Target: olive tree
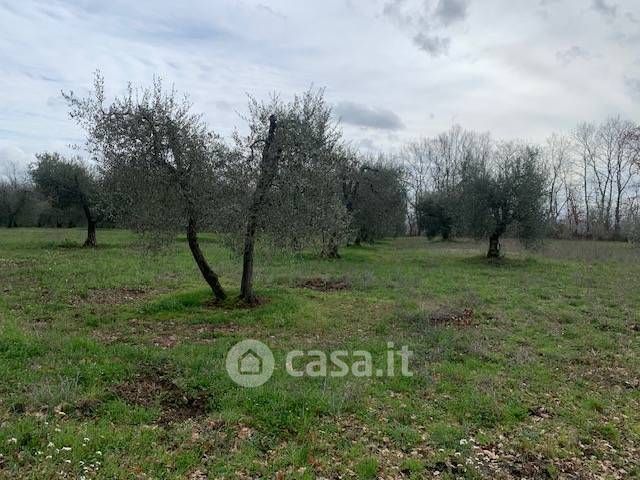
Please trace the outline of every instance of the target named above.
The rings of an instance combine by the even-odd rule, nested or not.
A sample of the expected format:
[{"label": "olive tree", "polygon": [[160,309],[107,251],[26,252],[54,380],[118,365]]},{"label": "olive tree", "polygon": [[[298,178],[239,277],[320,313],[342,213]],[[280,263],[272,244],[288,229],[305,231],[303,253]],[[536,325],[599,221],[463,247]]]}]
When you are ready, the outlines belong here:
[{"label": "olive tree", "polygon": [[65,209],[76,207],[81,208],[87,221],[87,237],[84,243],[85,247],[97,247],[96,232],[98,217],[98,201],[99,182],[94,172],[78,158],[67,159],[57,153],[44,152],[36,155],[37,161],[31,166],[30,174],[38,192],[45,196],[54,208]]},{"label": "olive tree", "polygon": [[420,231],[425,233],[426,237],[431,239],[439,235],[445,240],[449,240],[452,234],[454,223],[454,214],[452,211],[452,198],[444,193],[436,192],[424,193],[417,202],[416,207],[417,220]]},{"label": "olive tree", "polygon": [[353,229],[355,233],[355,243],[368,242],[373,242],[385,237],[398,235],[404,233],[407,214],[407,193],[404,181],[404,172],[402,168],[388,161],[383,157],[375,159],[364,159],[351,169],[351,179],[348,184],[346,202],[353,217]]},{"label": "olive tree", "polygon": [[310,90],[286,103],[275,96],[267,103],[250,99],[248,117],[249,133],[244,138],[236,134],[236,147],[250,166],[247,187],[246,223],[244,231],[243,270],[240,296],[246,302],[252,303],[256,300],[253,290],[253,271],[255,241],[259,230],[278,244],[298,249],[320,244],[321,253],[326,256],[337,256],[337,251],[348,225],[345,208],[341,201],[339,174],[342,160],[341,134],[332,119],[330,110],[321,91]]},{"label": "olive tree", "polygon": [[106,187],[119,215],[136,228],[156,233],[185,229],[190,251],[203,277],[218,300],[226,299],[226,295],[217,274],[209,265],[199,245],[198,230],[215,211],[218,188],[225,163],[224,149],[216,135],[210,132],[200,116],[192,113],[188,99],[178,97],[174,90],[165,90],[157,78],[151,87],[135,89],[130,86],[125,94],[106,103],[103,78],[97,73],[92,96],[78,99],[72,92],[65,95],[71,109],[71,116],[86,130],[88,137],[87,145],[104,177]]},{"label": "olive tree", "polygon": [[508,229],[516,236],[526,243],[542,236],[545,224],[545,191],[546,178],[539,160],[539,149],[530,146],[511,143],[504,143],[496,147],[490,160],[481,159],[469,154],[463,163],[460,187],[460,197],[462,204],[462,216],[466,229],[477,237],[489,237],[488,258],[498,258],[501,253],[501,239]]}]

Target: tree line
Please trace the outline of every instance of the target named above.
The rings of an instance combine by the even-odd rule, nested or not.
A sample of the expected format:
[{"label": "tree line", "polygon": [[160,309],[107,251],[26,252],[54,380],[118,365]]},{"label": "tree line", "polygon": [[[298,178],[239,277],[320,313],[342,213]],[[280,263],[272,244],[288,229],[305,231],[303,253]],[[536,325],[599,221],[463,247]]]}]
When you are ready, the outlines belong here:
[{"label": "tree line", "polygon": [[287,102],[275,95],[264,101],[250,98],[244,117],[246,134],[237,130],[225,140],[209,128],[188,100],[156,80],[148,87],[129,87],[123,95],[107,100],[103,76],[96,74],[91,94],[80,98],[71,92],[63,94],[73,119],[86,133],[85,147],[91,162],[50,152],[38,154],[25,179],[13,172],[0,183],[0,220],[8,227],[29,224],[64,226],[87,224],[86,247],[97,246],[97,225],[129,228],[155,239],[172,238],[182,230],[196,265],[218,301],[228,297],[214,267],[209,264],[198,242],[201,231],[215,232],[242,256],[241,299],[254,303],[253,274],[257,238],[293,251],[312,250],[327,258],[339,258],[341,247],[404,234],[449,238],[468,236],[488,239],[487,257],[500,257],[500,240],[507,234],[529,244],[547,235],[621,239],[638,223],[640,127],[614,117],[600,125],[580,124],[570,136],[553,135],[543,147],[523,142],[497,142],[489,135],[468,131],[456,126],[438,136],[409,143],[399,153],[366,157],[350,146],[321,91],[311,89]]},{"label": "tree line", "polygon": [[[406,193],[401,168],[382,158],[363,157],[347,144],[321,90],[310,90],[287,102],[275,96],[266,101],[250,99],[245,117],[248,133],[235,132],[229,142],[211,131],[187,99],[164,87],[159,79],[147,88],[129,87],[125,94],[107,102],[103,78],[97,74],[91,95],[81,98],[72,93],[64,94],[72,117],[85,131],[90,163],[48,152],[37,155],[37,160],[30,168],[28,181],[11,183],[10,196],[46,200],[52,208],[63,210],[73,208],[83,212],[87,229],[86,247],[97,246],[96,225],[101,224],[120,226],[157,237],[183,231],[194,260],[216,299],[223,300],[228,296],[214,266],[209,264],[199,244],[201,231],[215,232],[237,249],[242,257],[241,299],[249,304],[256,301],[253,285],[256,239],[260,237],[276,246],[296,251],[312,249],[323,257],[338,258],[341,246],[402,234],[406,215]],[[15,220],[7,220],[7,226],[16,226]]]},{"label": "tree line", "polygon": [[[615,240],[638,239],[640,234],[640,125],[613,116],[600,124],[580,123],[570,134],[553,134],[541,145],[494,141],[488,133],[480,134],[455,126],[440,135],[410,143],[402,151],[399,157],[405,167],[409,196],[408,227],[411,233],[430,236],[475,235],[492,231],[495,236],[509,224],[514,233],[526,240],[546,235],[561,238],[586,238]],[[531,191],[525,194],[524,184],[520,184],[513,163],[526,158],[536,166],[528,171],[527,187],[542,192],[542,210],[532,214]],[[484,193],[469,189],[469,185],[477,184],[472,177],[478,174],[478,167],[482,175],[490,177],[482,189]],[[486,225],[487,219],[492,219],[492,225]],[[485,213],[478,216],[478,208]],[[520,205],[525,200],[529,206]]]}]

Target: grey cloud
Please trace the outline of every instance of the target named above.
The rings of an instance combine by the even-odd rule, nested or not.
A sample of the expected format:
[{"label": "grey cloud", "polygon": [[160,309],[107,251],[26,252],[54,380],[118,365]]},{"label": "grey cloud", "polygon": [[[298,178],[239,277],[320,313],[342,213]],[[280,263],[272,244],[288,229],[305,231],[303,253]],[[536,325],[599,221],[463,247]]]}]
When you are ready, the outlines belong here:
[{"label": "grey cloud", "polygon": [[411,5],[405,0],[390,0],[384,4],[383,13],[403,29],[409,29],[414,31],[412,38],[417,47],[430,55],[435,57],[447,54],[452,43],[450,36],[445,34],[446,29],[453,24],[464,21],[467,17],[470,0],[439,0],[433,9],[433,2],[429,0],[421,0],[419,9],[404,8]]},{"label": "grey cloud", "polygon": [[384,109],[371,107],[353,102],[344,101],[337,104],[334,108],[334,112],[344,123],[364,127],[386,130],[394,130],[403,129],[404,125],[398,115],[392,111]]},{"label": "grey cloud", "polygon": [[593,0],[591,8],[600,14],[607,17],[613,18],[617,16],[618,10],[618,6],[614,4],[607,4],[606,0]]},{"label": "grey cloud", "polygon": [[469,4],[469,0],[440,0],[435,11],[435,16],[444,26],[448,26],[454,23],[465,20],[467,16],[467,11]]},{"label": "grey cloud", "polygon": [[451,42],[450,38],[438,36],[439,35],[431,35],[423,33],[418,33],[413,39],[414,43],[421,49],[435,57],[442,55],[447,55]]},{"label": "grey cloud", "polygon": [[383,8],[383,14],[391,18],[398,23],[402,25],[414,24],[425,25],[438,24],[446,27],[457,22],[465,20],[467,16],[467,12],[470,0],[439,0],[433,10],[431,0],[422,0],[420,4],[420,11],[407,12],[404,8],[408,4],[407,0],[391,0],[386,2]]},{"label": "grey cloud", "polygon": [[383,8],[383,15],[390,19],[400,27],[414,26],[415,23],[423,22],[423,17],[418,11],[411,12],[407,12],[403,9],[407,4],[407,0],[391,0],[386,2]]},{"label": "grey cloud", "polygon": [[626,77],[625,80],[625,85],[628,93],[631,98],[636,101],[640,103],[640,78]]},{"label": "grey cloud", "polygon": [[259,4],[258,3],[257,8],[273,16],[282,20],[286,20],[287,19],[286,15],[285,15],[271,7],[265,4]]},{"label": "grey cloud", "polygon": [[581,58],[587,58],[590,56],[589,52],[580,46],[575,45],[567,49],[556,52],[556,57],[558,61],[562,64],[566,66],[570,64],[574,61]]}]

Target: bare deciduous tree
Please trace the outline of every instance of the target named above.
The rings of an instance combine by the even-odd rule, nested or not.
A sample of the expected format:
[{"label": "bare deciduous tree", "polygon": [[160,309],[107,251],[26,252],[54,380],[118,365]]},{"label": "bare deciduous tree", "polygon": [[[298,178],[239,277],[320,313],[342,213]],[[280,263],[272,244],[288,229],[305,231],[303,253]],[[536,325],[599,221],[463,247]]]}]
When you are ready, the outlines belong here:
[{"label": "bare deciduous tree", "polygon": [[[422,198],[429,192],[436,193],[440,200],[452,197],[460,182],[462,166],[467,156],[471,155],[475,158],[488,158],[491,148],[491,142],[489,134],[479,134],[465,129],[456,124],[447,131],[440,134],[434,138],[426,138],[409,144],[401,153],[406,174],[405,176],[408,193],[409,215],[408,214],[410,231],[420,234],[424,223],[416,221],[421,214],[418,210],[420,204],[424,205]],[[451,199],[446,203],[452,203]]]},{"label": "bare deciduous tree", "polygon": [[573,133],[573,135],[578,153],[580,157],[580,175],[582,179],[582,189],[583,201],[585,212],[585,226],[586,234],[590,236],[591,230],[590,190],[590,166],[595,164],[597,153],[596,128],[593,124],[585,123],[580,123]]},{"label": "bare deciduous tree", "polygon": [[615,196],[614,219],[614,234],[617,239],[621,234],[622,209],[625,193],[634,176],[635,170],[635,164],[640,154],[635,143],[635,133],[636,128],[632,122],[618,120],[616,124],[615,177]]},{"label": "bare deciduous tree", "polygon": [[1,178],[0,176],[0,216],[8,228],[13,228],[18,226],[18,219],[22,212],[27,208],[32,196],[31,191],[26,179],[21,174],[16,164],[12,162],[8,162]]},{"label": "bare deciduous tree", "polygon": [[[586,233],[591,234],[594,224],[597,228],[597,233],[600,237],[617,238],[621,235],[622,210],[626,191],[635,174],[633,166],[634,160],[634,132],[637,127],[632,123],[613,116],[598,126],[584,123],[579,125],[573,135],[580,161],[580,172],[586,216]],[[596,216],[591,215],[595,208]]]},{"label": "bare deciduous tree", "polygon": [[[550,223],[555,224],[558,220],[567,203],[566,188],[565,184],[566,178],[566,171],[569,161],[571,146],[570,140],[566,137],[558,134],[553,134],[547,141],[543,154],[544,165],[548,179],[547,185],[548,193],[548,219]],[[560,197],[565,194],[564,198]]]},{"label": "bare deciduous tree", "polygon": [[401,154],[404,163],[405,181],[408,193],[407,197],[409,208],[407,211],[410,234],[420,235],[420,228],[418,224],[417,213],[417,206],[423,194],[431,188],[430,179],[432,169],[433,153],[432,139],[424,139],[411,143],[404,148]]}]

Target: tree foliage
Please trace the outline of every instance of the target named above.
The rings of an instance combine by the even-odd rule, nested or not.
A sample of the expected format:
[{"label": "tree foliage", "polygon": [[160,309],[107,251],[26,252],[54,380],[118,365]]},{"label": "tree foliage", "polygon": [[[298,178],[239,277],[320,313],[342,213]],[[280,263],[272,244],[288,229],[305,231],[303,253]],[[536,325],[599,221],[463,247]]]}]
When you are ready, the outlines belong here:
[{"label": "tree foliage", "polygon": [[404,233],[405,229],[407,196],[405,187],[403,183],[403,170],[399,167],[381,157],[376,159],[365,159],[351,165],[348,181],[344,184],[345,202],[353,217],[352,222],[356,243],[365,242],[371,242],[385,237],[398,235]]},{"label": "tree foliage", "polygon": [[452,198],[443,193],[433,192],[423,194],[416,206],[416,211],[418,228],[422,232],[430,239],[441,236],[443,240],[449,240],[452,236],[454,225],[454,216],[452,202]]},{"label": "tree foliage", "polygon": [[498,145],[489,161],[468,155],[462,168],[462,175],[460,187],[462,219],[465,229],[477,237],[489,238],[490,242],[488,257],[496,257],[500,256],[500,239],[509,229],[518,238],[527,243],[542,237],[546,221],[544,200],[546,179],[539,160],[539,150],[531,146],[512,143],[504,143]]},{"label": "tree foliage", "polygon": [[268,102],[260,102],[250,99],[248,116],[249,134],[245,137],[236,139],[236,144],[252,167],[253,175],[248,189],[253,195],[256,187],[257,158],[255,151],[256,145],[263,145],[269,128],[269,119],[273,116],[278,120],[273,140],[277,152],[278,160],[272,179],[260,206],[259,229],[276,245],[295,250],[312,247],[324,256],[337,256],[339,245],[343,243],[348,226],[347,213],[341,200],[340,175],[345,158],[341,132],[332,118],[331,111],[321,90],[308,90],[287,103],[275,96]]},{"label": "tree foliage", "polygon": [[47,198],[53,207],[63,210],[78,207],[82,209],[87,221],[87,238],[84,246],[96,247],[96,228],[99,211],[99,182],[94,172],[78,158],[67,159],[56,153],[44,153],[36,154],[37,161],[30,169],[31,177],[38,191]]},{"label": "tree foliage", "polygon": [[65,96],[71,108],[71,116],[88,131],[87,145],[99,166],[114,205],[118,205],[116,215],[138,230],[156,232],[171,230],[186,229],[188,243],[197,266],[217,299],[224,299],[226,295],[216,274],[208,264],[198,242],[198,230],[207,223],[208,216],[214,215],[219,185],[223,180],[225,158],[218,137],[208,130],[200,116],[191,112],[191,105],[186,98],[179,98],[174,90],[165,90],[158,79],[150,88],[134,89],[130,86],[126,94],[107,104],[105,99],[104,82],[100,75],[96,75],[93,95],[82,99],[70,94]]},{"label": "tree foliage", "polygon": [[207,263],[198,244],[198,231],[206,228],[243,238],[243,272],[240,297],[247,302],[255,301],[252,285],[255,241],[259,234],[294,249],[315,248],[324,256],[337,257],[340,245],[346,243],[354,224],[370,238],[398,232],[402,227],[404,196],[398,168],[382,164],[355,170],[357,179],[350,179],[361,186],[351,200],[351,211],[345,201],[344,182],[352,161],[352,155],[343,143],[342,135],[321,90],[310,90],[285,103],[276,96],[266,103],[250,99],[247,117],[248,134],[235,133],[233,144],[227,145],[207,128],[201,117],[192,113],[190,102],[163,88],[159,79],[149,88],[135,89],[130,86],[125,95],[106,102],[103,79],[97,74],[92,97],[84,98],[66,95],[73,117],[87,132],[87,146],[96,162],[111,205],[118,206],[110,212],[118,222],[143,232],[170,232],[185,228],[190,249],[201,272],[217,299],[224,299],[226,295],[216,274]]}]

